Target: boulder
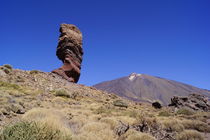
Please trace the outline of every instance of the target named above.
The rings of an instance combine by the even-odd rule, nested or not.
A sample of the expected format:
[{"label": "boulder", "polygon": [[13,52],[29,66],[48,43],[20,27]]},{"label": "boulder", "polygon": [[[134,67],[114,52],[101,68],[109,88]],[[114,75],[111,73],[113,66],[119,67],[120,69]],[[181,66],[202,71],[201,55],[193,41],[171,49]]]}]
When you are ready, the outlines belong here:
[{"label": "boulder", "polygon": [[52,72],[57,74],[64,78],[65,79],[71,82],[77,83],[79,79],[80,75],[81,66],[83,53],[82,44],[82,34],[78,28],[74,25],[70,24],[61,24],[60,29],[60,35],[56,53],[57,57],[63,62],[63,66],[57,69],[52,71]]},{"label": "boulder", "polygon": [[152,105],[155,109],[161,109],[162,107],[162,105],[157,101],[155,102],[153,102]]}]

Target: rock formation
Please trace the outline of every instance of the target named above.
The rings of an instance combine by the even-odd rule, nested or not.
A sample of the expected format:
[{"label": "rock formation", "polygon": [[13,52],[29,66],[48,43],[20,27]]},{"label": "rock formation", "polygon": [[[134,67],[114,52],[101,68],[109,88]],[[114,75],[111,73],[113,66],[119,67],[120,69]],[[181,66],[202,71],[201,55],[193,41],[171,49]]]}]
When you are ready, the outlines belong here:
[{"label": "rock formation", "polygon": [[152,106],[157,109],[161,109],[162,107],[162,105],[157,101],[155,102],[154,103],[153,101]]},{"label": "rock formation", "polygon": [[169,106],[173,106],[179,108],[188,108],[193,110],[206,111],[210,111],[210,105],[208,101],[208,97],[202,96],[204,95],[195,94],[191,94],[187,97],[182,97],[174,96],[171,100],[171,104],[169,104]]},{"label": "rock formation", "polygon": [[65,79],[71,82],[77,83],[79,79],[80,75],[81,66],[83,53],[82,44],[82,34],[78,28],[74,25],[70,24],[61,24],[60,29],[60,33],[59,42],[57,48],[56,54],[59,59],[63,62],[63,66],[57,69],[52,71],[52,72],[57,74],[61,76]]}]

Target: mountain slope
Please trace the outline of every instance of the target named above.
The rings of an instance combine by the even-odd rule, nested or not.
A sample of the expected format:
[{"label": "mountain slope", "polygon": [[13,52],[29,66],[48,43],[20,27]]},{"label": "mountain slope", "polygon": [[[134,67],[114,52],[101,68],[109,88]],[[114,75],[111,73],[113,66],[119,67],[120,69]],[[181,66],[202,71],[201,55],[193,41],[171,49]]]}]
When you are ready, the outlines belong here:
[{"label": "mountain slope", "polygon": [[127,98],[131,100],[138,101],[153,102],[154,100],[158,100],[162,102],[165,106],[169,103],[171,98],[175,95],[182,96],[186,96],[192,93],[201,94],[203,94],[209,97],[210,97],[210,91],[198,88],[182,83],[171,80],[169,80],[162,78],[141,74],[132,73],[130,76],[120,78],[115,80],[103,82],[95,85],[92,87],[98,88],[96,89],[104,90],[108,92],[114,93],[122,97],[123,97]]}]

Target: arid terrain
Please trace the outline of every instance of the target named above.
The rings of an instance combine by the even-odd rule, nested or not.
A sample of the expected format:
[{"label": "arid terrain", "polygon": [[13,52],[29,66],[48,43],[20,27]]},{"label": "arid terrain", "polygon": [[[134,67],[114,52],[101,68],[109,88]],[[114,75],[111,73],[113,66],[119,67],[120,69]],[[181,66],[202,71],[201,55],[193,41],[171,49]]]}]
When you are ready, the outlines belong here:
[{"label": "arid terrain", "polygon": [[92,87],[71,83],[52,73],[42,72],[36,70],[26,71],[14,69],[9,65],[0,66],[0,127],[1,131],[0,138],[2,140],[14,140],[18,139],[29,140],[71,140],[154,140],[200,140],[205,139],[207,140],[210,132],[210,112],[188,110],[184,108],[176,109],[165,107],[158,109],[153,108],[151,104],[141,103],[137,103],[122,98],[115,95],[98,90]]}]

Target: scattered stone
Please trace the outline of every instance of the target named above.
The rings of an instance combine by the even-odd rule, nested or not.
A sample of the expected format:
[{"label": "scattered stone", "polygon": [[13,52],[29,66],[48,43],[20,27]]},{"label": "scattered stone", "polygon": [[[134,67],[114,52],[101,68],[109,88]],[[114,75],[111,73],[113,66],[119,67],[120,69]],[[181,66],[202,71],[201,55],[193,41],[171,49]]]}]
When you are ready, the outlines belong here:
[{"label": "scattered stone", "polygon": [[120,136],[127,132],[128,131],[130,127],[129,124],[126,124],[120,121],[119,127],[118,125],[115,130],[116,135]]},{"label": "scattered stone", "polygon": [[83,53],[82,44],[82,34],[78,28],[74,25],[70,24],[61,24],[60,29],[60,33],[59,42],[57,48],[56,54],[58,58],[62,61],[64,65],[61,67],[57,69],[52,71],[52,72],[57,74],[64,78],[65,79],[71,82],[77,83],[79,79],[80,75],[81,66]]},{"label": "scattered stone", "polygon": [[170,132],[165,129],[163,129],[161,125],[155,121],[154,121],[151,123],[150,121],[144,120],[142,122],[132,125],[130,128],[140,132],[152,134],[151,135],[154,137],[158,140],[175,140],[175,132]]},{"label": "scattered stone", "polygon": [[203,95],[195,94],[191,94],[187,97],[182,97],[174,96],[171,100],[171,104],[169,104],[169,106],[179,108],[188,108],[193,110],[206,111],[210,111],[210,105],[208,101],[208,98]]},{"label": "scattered stone", "polygon": [[161,109],[162,107],[162,105],[157,101],[155,102],[153,102],[152,105],[155,109]]}]

